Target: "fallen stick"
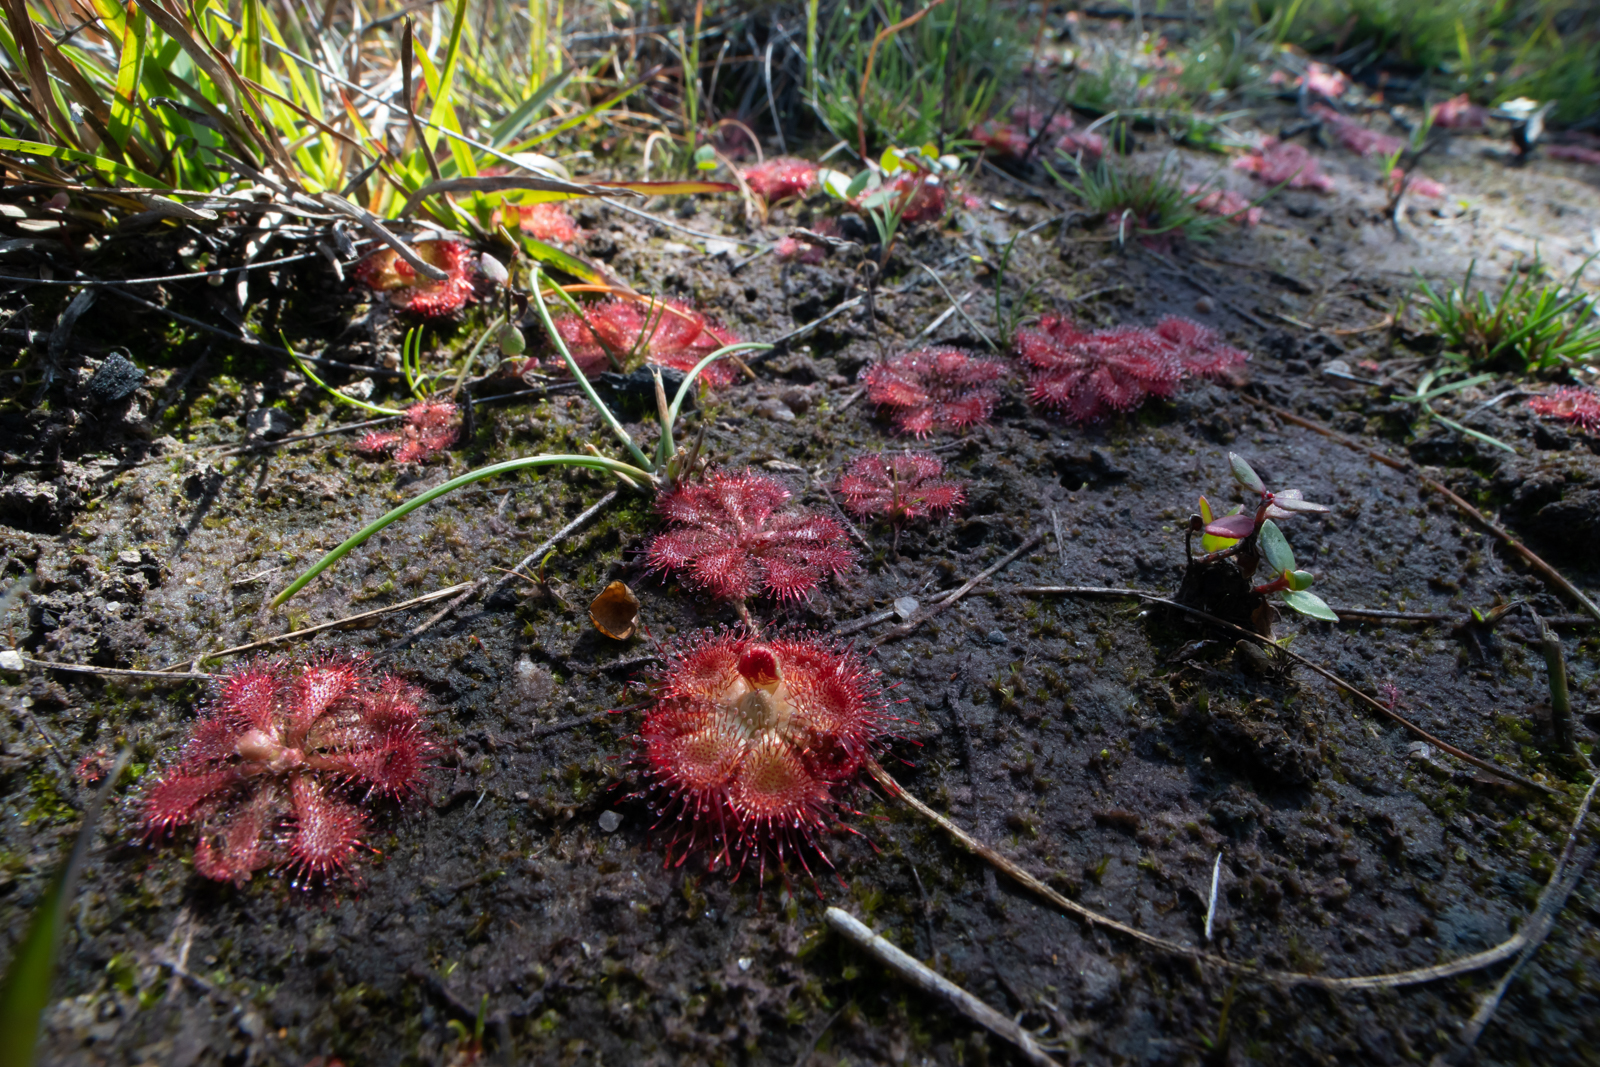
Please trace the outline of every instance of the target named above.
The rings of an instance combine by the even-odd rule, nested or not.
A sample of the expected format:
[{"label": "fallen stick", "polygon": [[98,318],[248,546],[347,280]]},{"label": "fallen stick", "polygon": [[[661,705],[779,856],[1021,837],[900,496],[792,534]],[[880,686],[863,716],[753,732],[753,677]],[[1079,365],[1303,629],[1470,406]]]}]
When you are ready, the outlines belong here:
[{"label": "fallen stick", "polygon": [[[1234,973],[1287,985],[1306,985],[1336,991],[1396,988],[1467,974],[1514,956],[1526,947],[1530,939],[1525,930],[1487,950],[1443,964],[1400,972],[1340,978],[1264,969],[1240,963],[1132,927],[1068,899],[1005,856],[986,845],[906,791],[874,760],[867,764],[868,773],[890,794],[939,827],[958,843],[1024,887],[1064,911],[1089,923],[1118,933],[1169,954]],[[1584,807],[1572,826],[1574,835],[1588,811]]]},{"label": "fallen stick", "polygon": [[1522,926],[1526,942],[1516,960],[1482,1002],[1472,1017],[1466,1022],[1452,1047],[1434,1057],[1431,1067],[1462,1063],[1468,1056],[1482,1032],[1497,1010],[1510,984],[1522,967],[1538,951],[1554,925],[1554,921],[1600,850],[1600,842],[1591,843],[1577,862],[1568,866],[1576,847],[1578,831],[1586,817],[1600,780],[1597,775],[1584,796],[1557,866],[1539,899],[1534,912]]},{"label": "fallen stick", "polygon": [[67,672],[110,677],[129,677],[170,681],[210,680],[219,676],[202,672],[169,673],[165,670],[156,671],[99,667],[90,665],[62,663],[47,661],[19,655],[20,661],[25,665]]},{"label": "fallen stick", "polygon": [[1600,622],[1600,607],[1555,569],[1507,531],[1492,521],[1475,507],[1442,484],[1424,474],[1414,463],[1389,456],[1314,421],[1277,407],[1242,392],[1243,400],[1286,421],[1313,431],[1394,469],[1413,475],[1426,487],[1446,498],[1464,514],[1488,531],[1581,606],[1590,615]]},{"label": "fallen stick", "polygon": [[1036,586],[1007,587],[998,591],[1029,595],[1104,595],[1133,596],[1149,603],[1162,604],[1204,620],[1264,645],[1310,669],[1358,699],[1370,709],[1390,719],[1429,743],[1460,760],[1499,777],[1554,796],[1566,796],[1564,792],[1501,767],[1464,751],[1437,737],[1343,679],[1310,660],[1252,631],[1200,610],[1162,596],[1138,590],[1100,587]]},{"label": "fallen stick", "polygon": [[967,1017],[1018,1048],[1029,1063],[1042,1067],[1060,1067],[1059,1063],[1045,1052],[1026,1030],[975,996],[931,969],[875,933],[852,915],[836,907],[829,907],[824,914],[829,925],[907,981],[942,999]]},{"label": "fallen stick", "polygon": [[1005,567],[1025,553],[1043,542],[1045,535],[1037,532],[1011,552],[952,592],[943,594],[925,610],[918,613],[901,625],[886,632],[879,641],[886,641],[909,635],[922,624],[951,607],[975,587]]},{"label": "fallen stick", "polygon": [[[473,583],[462,583],[422,595],[397,604],[353,615],[207,654],[192,660],[162,668],[157,672],[147,673],[166,674],[185,670],[207,659],[240,654],[316,633],[392,613],[459,593]],[[189,678],[201,675],[189,674]]]}]

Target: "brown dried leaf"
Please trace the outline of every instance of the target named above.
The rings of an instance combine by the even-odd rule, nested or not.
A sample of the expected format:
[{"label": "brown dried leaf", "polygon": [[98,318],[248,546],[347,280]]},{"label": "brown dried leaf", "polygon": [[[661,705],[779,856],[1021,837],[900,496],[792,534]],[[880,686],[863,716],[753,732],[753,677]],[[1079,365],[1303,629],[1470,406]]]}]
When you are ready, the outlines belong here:
[{"label": "brown dried leaf", "polygon": [[616,640],[625,640],[633,635],[639,625],[640,602],[627,585],[621,581],[612,581],[590,604],[590,618],[597,630],[606,636]]}]

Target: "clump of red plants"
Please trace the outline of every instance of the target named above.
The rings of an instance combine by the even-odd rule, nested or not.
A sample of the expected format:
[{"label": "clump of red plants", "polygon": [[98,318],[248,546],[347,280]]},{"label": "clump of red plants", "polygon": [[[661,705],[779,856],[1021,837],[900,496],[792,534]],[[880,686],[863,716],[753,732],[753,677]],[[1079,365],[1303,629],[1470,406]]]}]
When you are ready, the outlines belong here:
[{"label": "clump of red plants", "polygon": [[818,635],[794,633],[767,638],[741,628],[692,635],[663,650],[667,663],[651,687],[653,700],[636,740],[658,829],[670,831],[665,865],[680,865],[695,852],[705,852],[712,870],[731,868],[737,877],[754,859],[763,881],[769,857],[779,866],[792,855],[811,876],[808,852],[833,865],[818,846],[818,836],[841,824],[848,797],[882,746],[890,719],[881,689],[858,655]]},{"label": "clump of red plants", "polygon": [[769,205],[793,198],[803,198],[817,186],[818,163],[791,157],[777,157],[744,170],[742,176],[746,184]]},{"label": "clump of red plants", "polygon": [[1334,188],[1333,178],[1322,172],[1317,161],[1305,147],[1294,143],[1282,142],[1270,137],[1264,140],[1262,146],[1234,160],[1233,167],[1250,174],[1265,184],[1326,192]]},{"label": "clump of red plants", "polygon": [[1184,380],[1195,377],[1217,378],[1247,361],[1249,354],[1225,344],[1216,332],[1201,324],[1175,316],[1164,319],[1154,328],[1123,326],[1090,331],[1080,329],[1066,316],[1046,315],[1037,329],[1018,329],[1014,343],[1019,356],[1034,371],[1028,384],[1033,403],[1059,411],[1078,422],[1095,422],[1111,411],[1130,411],[1142,405],[1149,396],[1170,397]]},{"label": "clump of red plants", "polygon": [[860,374],[869,401],[888,410],[897,429],[923,438],[936,429],[960,430],[989,421],[999,397],[994,384],[1005,375],[1005,367],[999,361],[977,357],[955,348],[933,348],[919,350],[868,365]]},{"label": "clump of red plants", "polygon": [[1537,415],[1569,422],[1588,433],[1600,432],[1600,398],[1592,390],[1576,387],[1562,387],[1547,395],[1531,397],[1527,402],[1528,407]]},{"label": "clump of red plants", "polygon": [[[607,369],[621,369],[641,353],[645,362],[688,373],[702,359],[724,346],[739,343],[736,337],[702,313],[678,301],[639,302],[616,297],[588,307],[581,315],[569,313],[554,319],[554,326],[583,373],[589,376]],[[735,379],[736,368],[724,360],[707,367],[700,376],[713,388],[730,386]]]},{"label": "clump of red plants", "polygon": [[791,492],[780,483],[747,470],[738,474],[711,468],[700,480],[680,484],[658,495],[655,507],[669,528],[651,540],[645,554],[650,568],[677,576],[687,585],[706,591],[715,599],[734,601],[745,615],[744,601],[764,591],[785,602],[808,596],[828,575],[840,575],[854,563],[854,554],[845,543],[845,530],[838,521],[789,504]]},{"label": "clump of red plants", "polygon": [[937,457],[926,453],[908,451],[889,455],[872,454],[859,456],[848,465],[841,476],[838,487],[847,508],[862,518],[884,519],[893,530],[893,551],[897,553],[902,529],[918,518],[947,516],[964,502],[966,492],[962,483],[944,478],[944,465]]},{"label": "clump of red plants", "polygon": [[392,248],[383,248],[367,256],[352,269],[356,279],[375,292],[387,294],[391,303],[422,318],[443,318],[460,311],[473,297],[473,278],[475,273],[470,250],[463,242],[452,240],[428,240],[413,245],[412,249],[423,261],[447,274],[446,278],[436,281],[421,274]]},{"label": "clump of red plants", "polygon": [[403,800],[421,791],[434,745],[422,716],[420,691],[394,676],[373,674],[361,661],[329,656],[298,666],[282,661],[260,661],[229,674],[193,729],[176,762],[162,771],[143,796],[141,828],[150,840],[182,827],[195,827],[194,869],[206,878],[244,885],[257,870],[270,866],[288,869],[296,886],[306,887],[344,873],[367,828],[363,807],[375,799]]},{"label": "clump of red plants", "polygon": [[420,462],[453,446],[459,437],[461,426],[460,410],[456,404],[448,400],[426,399],[411,405],[405,412],[399,429],[370,431],[359,439],[355,446],[358,451],[370,456],[390,455],[398,463]]}]

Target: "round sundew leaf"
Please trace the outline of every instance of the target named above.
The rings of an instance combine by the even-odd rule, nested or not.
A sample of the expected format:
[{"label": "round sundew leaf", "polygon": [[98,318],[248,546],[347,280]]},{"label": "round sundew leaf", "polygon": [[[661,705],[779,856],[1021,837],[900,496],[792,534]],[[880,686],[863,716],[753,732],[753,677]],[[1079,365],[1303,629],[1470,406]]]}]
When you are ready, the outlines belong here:
[{"label": "round sundew leaf", "polygon": [[1295,611],[1310,617],[1325,621],[1338,622],[1339,618],[1319,596],[1305,591],[1287,591],[1281,594],[1284,602]]},{"label": "round sundew leaf", "polygon": [[1213,536],[1237,540],[1249,536],[1255,529],[1254,516],[1235,513],[1223,516],[1206,525],[1205,533]]},{"label": "round sundew leaf", "polygon": [[1228,456],[1231,469],[1233,475],[1240,485],[1256,493],[1265,493],[1265,487],[1264,482],[1248,463],[1236,453],[1230,452]]},{"label": "round sundew leaf", "polygon": [[1302,570],[1290,571],[1287,577],[1292,591],[1302,591],[1314,584],[1314,575],[1310,572]]},{"label": "round sundew leaf", "polygon": [[1279,575],[1296,570],[1296,562],[1293,552],[1281,531],[1273,521],[1267,519],[1262,525],[1257,539],[1263,556],[1273,574]]}]

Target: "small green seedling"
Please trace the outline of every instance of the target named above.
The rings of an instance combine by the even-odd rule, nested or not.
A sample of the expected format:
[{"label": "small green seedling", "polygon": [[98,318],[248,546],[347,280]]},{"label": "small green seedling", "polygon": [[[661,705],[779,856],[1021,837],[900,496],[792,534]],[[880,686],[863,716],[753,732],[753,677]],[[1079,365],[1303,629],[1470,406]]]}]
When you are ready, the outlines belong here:
[{"label": "small green seedling", "polygon": [[1279,593],[1284,603],[1297,612],[1321,620],[1336,622],[1340,619],[1320,597],[1308,591],[1315,578],[1310,572],[1298,569],[1294,555],[1283,534],[1272,520],[1265,520],[1257,537],[1263,560],[1273,576],[1272,581],[1254,587],[1253,592],[1264,595]]}]

